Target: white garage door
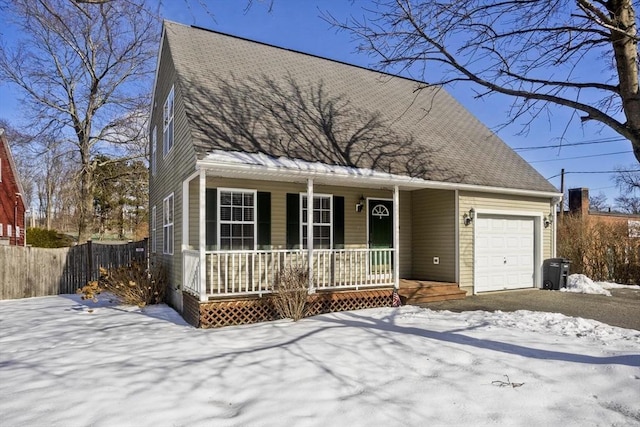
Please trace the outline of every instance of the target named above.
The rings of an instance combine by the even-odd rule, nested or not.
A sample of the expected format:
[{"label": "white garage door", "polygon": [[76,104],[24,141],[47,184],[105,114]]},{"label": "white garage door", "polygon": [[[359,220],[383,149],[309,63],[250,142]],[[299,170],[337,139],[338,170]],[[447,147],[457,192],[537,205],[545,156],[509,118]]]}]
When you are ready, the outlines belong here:
[{"label": "white garage door", "polygon": [[475,268],[476,277],[475,282],[475,291],[479,292],[534,287],[534,218],[490,215],[481,215],[476,219]]}]

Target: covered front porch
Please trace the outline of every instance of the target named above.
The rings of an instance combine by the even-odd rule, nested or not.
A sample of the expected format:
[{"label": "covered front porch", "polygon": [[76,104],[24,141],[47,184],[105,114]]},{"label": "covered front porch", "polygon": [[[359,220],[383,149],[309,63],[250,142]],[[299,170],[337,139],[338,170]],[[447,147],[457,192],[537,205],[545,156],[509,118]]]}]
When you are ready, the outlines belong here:
[{"label": "covered front porch", "polygon": [[397,288],[400,280],[400,191],[397,186],[387,189],[346,186],[330,185],[327,179],[309,178],[295,182],[271,181],[220,176],[220,171],[203,168],[183,183],[183,215],[182,289],[202,301],[241,296],[261,296],[273,292],[282,270],[294,267],[307,275],[309,293],[332,290],[360,290],[370,288]]}]

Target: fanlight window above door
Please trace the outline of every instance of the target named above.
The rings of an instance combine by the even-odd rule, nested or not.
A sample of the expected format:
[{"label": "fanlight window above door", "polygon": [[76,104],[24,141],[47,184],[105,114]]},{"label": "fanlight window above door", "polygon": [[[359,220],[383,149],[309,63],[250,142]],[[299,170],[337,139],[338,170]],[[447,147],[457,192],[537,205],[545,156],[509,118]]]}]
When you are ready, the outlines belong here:
[{"label": "fanlight window above door", "polygon": [[387,207],[381,204],[379,204],[374,206],[371,212],[371,215],[380,218],[384,217],[388,217],[390,215],[389,211]]}]

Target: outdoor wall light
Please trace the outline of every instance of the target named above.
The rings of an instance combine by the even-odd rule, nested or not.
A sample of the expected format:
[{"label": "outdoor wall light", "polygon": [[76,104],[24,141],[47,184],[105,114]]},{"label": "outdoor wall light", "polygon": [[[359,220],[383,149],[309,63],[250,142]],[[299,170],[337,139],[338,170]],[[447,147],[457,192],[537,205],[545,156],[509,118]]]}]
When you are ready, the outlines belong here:
[{"label": "outdoor wall light", "polygon": [[474,218],[475,211],[474,208],[471,208],[467,214],[466,212],[463,216],[464,225],[467,226],[471,224]]},{"label": "outdoor wall light", "polygon": [[365,204],[366,200],[363,195],[362,195],[359,200],[355,207],[357,213],[358,212],[362,212],[363,209]]},{"label": "outdoor wall light", "polygon": [[543,220],[544,227],[547,228],[553,223],[551,222],[553,222],[551,217],[545,216]]}]

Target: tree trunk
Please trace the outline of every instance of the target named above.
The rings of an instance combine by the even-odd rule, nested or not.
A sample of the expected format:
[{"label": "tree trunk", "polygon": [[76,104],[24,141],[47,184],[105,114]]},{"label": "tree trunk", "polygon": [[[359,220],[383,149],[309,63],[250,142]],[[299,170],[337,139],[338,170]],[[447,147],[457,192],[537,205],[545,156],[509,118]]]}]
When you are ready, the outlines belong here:
[{"label": "tree trunk", "polygon": [[83,166],[80,173],[80,188],[78,224],[78,243],[84,243],[90,237],[91,229],[91,224],[93,216],[93,177],[94,165],[92,165],[87,154],[86,160],[85,162],[83,154]]},{"label": "tree trunk", "polygon": [[[638,75],[638,56],[637,41],[633,38],[612,30],[611,37],[619,80],[619,89],[623,104],[623,110],[627,120],[626,125],[630,133],[629,138],[632,144],[636,159],[640,162],[640,97]],[[618,27],[634,36],[638,35],[635,20],[636,16],[631,0],[610,0],[607,5],[612,17],[619,23]]]}]

